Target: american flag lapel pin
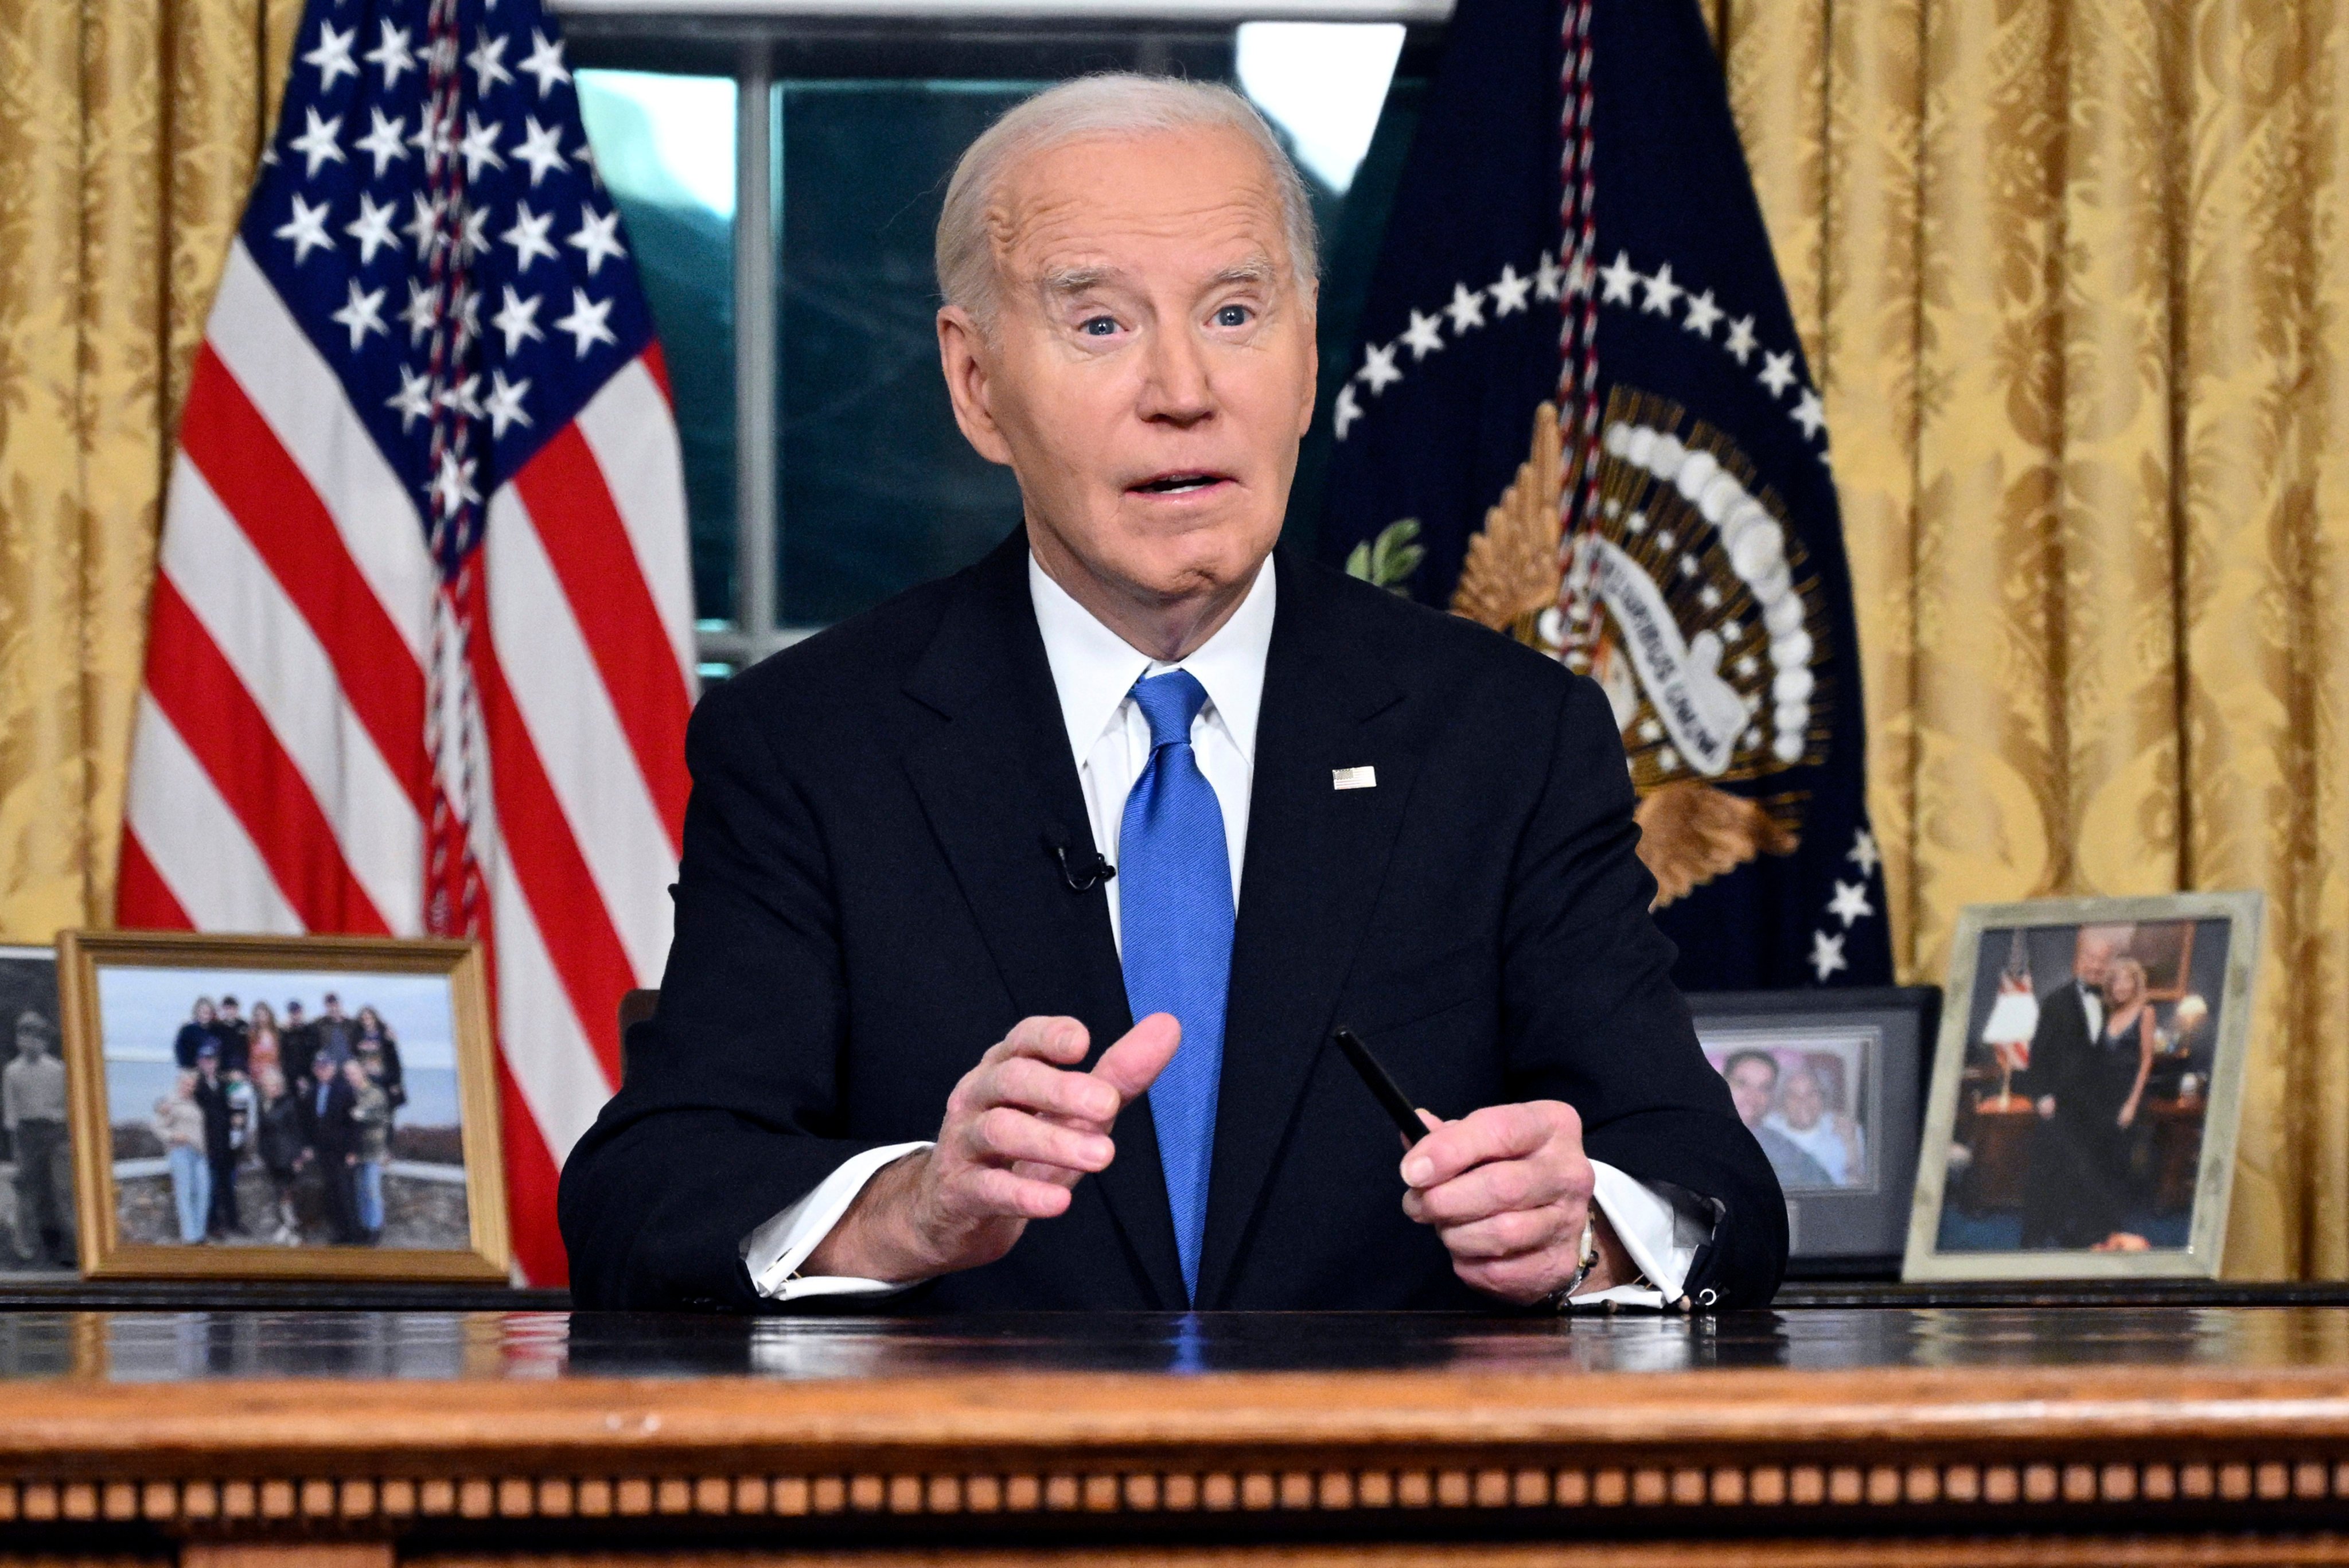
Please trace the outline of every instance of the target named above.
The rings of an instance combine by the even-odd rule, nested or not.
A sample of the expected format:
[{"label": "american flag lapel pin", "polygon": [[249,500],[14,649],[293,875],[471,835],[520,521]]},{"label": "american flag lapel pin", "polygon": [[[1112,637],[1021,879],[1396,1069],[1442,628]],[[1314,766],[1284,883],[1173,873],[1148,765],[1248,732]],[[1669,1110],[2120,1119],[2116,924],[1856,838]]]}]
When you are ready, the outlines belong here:
[{"label": "american flag lapel pin", "polygon": [[1375,789],[1377,783],[1375,767],[1362,766],[1332,769],[1332,789],[1341,790]]}]

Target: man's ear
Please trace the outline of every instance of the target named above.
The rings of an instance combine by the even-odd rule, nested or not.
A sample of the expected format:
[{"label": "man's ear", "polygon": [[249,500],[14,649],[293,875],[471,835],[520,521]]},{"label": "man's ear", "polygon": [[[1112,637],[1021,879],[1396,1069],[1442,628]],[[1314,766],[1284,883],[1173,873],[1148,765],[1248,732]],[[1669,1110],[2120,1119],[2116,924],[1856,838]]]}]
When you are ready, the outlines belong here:
[{"label": "man's ear", "polygon": [[974,317],[962,306],[949,304],[940,309],[936,319],[942,370],[958,428],[978,453],[991,462],[1008,466],[1011,460],[1011,452],[989,408],[988,396],[990,375],[987,339]]}]

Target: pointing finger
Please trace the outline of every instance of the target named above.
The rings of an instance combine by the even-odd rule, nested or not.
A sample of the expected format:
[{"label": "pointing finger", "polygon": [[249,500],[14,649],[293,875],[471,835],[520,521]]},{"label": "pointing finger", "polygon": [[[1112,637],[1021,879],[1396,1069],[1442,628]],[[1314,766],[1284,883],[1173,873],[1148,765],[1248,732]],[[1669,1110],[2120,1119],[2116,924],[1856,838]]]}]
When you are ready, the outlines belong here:
[{"label": "pointing finger", "polygon": [[1126,1104],[1147,1090],[1171,1060],[1181,1040],[1181,1026],[1172,1015],[1158,1012],[1143,1018],[1102,1054],[1092,1068],[1092,1076],[1108,1083]]},{"label": "pointing finger", "polygon": [[1089,1123],[1105,1129],[1122,1107],[1123,1100],[1112,1088],[1088,1074],[1055,1067],[1035,1057],[1010,1057],[986,1068],[981,1097],[984,1103],[1014,1106],[1060,1119]]},{"label": "pointing finger", "polygon": [[1069,1065],[1081,1060],[1089,1046],[1089,1033],[1081,1023],[1073,1017],[1040,1016],[1022,1019],[987,1056],[996,1061],[1013,1057],[1030,1057]]}]

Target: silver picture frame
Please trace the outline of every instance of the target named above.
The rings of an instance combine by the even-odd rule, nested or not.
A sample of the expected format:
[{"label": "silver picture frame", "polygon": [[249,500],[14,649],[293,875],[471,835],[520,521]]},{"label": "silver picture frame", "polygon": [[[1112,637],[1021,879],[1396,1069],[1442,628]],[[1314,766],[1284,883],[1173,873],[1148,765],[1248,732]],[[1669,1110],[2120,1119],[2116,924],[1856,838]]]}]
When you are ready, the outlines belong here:
[{"label": "silver picture frame", "polygon": [[[2057,899],[1965,906],[1958,915],[1902,1270],[1909,1282],[2217,1278],[2222,1264],[2264,912],[2259,892],[2218,892],[2124,898]],[[2168,1099],[2153,1095],[2151,1067],[2141,1068],[2112,1129],[2103,1127],[2101,1099],[2058,1120],[2055,1095],[2040,1093],[2051,1066],[2032,1078],[2033,1052],[2047,1057],[2056,994],[2074,985],[2096,1002],[2070,1005],[2085,1017],[2104,1018],[2103,985],[2089,984],[2086,933],[2109,964],[2128,958],[2138,974],[2118,1005],[2142,1016],[2147,1062],[2176,1052]],[[2063,1234],[2067,1204],[2088,1206],[2078,1184],[2062,1178],[2101,1171],[2131,1221],[2156,1213],[2160,1225],[2112,1229],[2102,1244]],[[2125,1047],[2107,1046],[2101,1023],[2084,1038],[2112,1053],[2103,1083],[2116,1083]]]}]

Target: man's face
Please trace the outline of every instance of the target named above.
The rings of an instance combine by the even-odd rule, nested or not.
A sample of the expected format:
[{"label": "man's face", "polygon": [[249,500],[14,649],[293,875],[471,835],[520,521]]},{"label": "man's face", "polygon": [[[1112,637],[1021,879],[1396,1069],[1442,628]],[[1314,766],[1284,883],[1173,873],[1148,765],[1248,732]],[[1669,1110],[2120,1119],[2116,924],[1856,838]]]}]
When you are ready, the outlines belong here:
[{"label": "man's face", "polygon": [[16,1047],[20,1055],[37,1060],[46,1055],[48,1041],[44,1031],[34,1026],[20,1026],[16,1032]]},{"label": "man's face", "polygon": [[1757,1127],[1769,1112],[1775,1096],[1776,1075],[1775,1068],[1760,1059],[1746,1058],[1733,1065],[1726,1075],[1734,1105],[1742,1121],[1749,1128]]},{"label": "man's face", "polygon": [[2075,975],[2083,984],[2092,987],[2101,987],[2106,980],[2116,945],[2111,938],[2096,934],[2089,934],[2083,936],[2078,944],[2075,960]]},{"label": "man's face", "polygon": [[1823,1091],[1816,1076],[1807,1070],[1797,1070],[1787,1077],[1781,1110],[1786,1123],[1797,1130],[1806,1130],[1817,1124],[1825,1110]]},{"label": "man's face", "polygon": [[232,1000],[223,1002],[221,1008],[221,1015],[223,1020],[231,1022],[238,1021],[240,1009],[237,1003]]},{"label": "man's face", "polygon": [[330,1019],[340,1020],[343,1015],[340,1003],[337,998],[330,995],[324,1000],[324,1016]]},{"label": "man's face", "polygon": [[1136,604],[1168,604],[1248,581],[1278,536],[1301,438],[1312,417],[1316,378],[1315,284],[1294,274],[1274,180],[1258,148],[1237,131],[1207,129],[1075,142],[1028,158],[1007,170],[988,217],[998,278],[994,319],[984,331],[957,306],[940,312],[941,352],[960,426],[980,454],[1015,469],[1039,560],[1064,582],[1071,568]]}]

